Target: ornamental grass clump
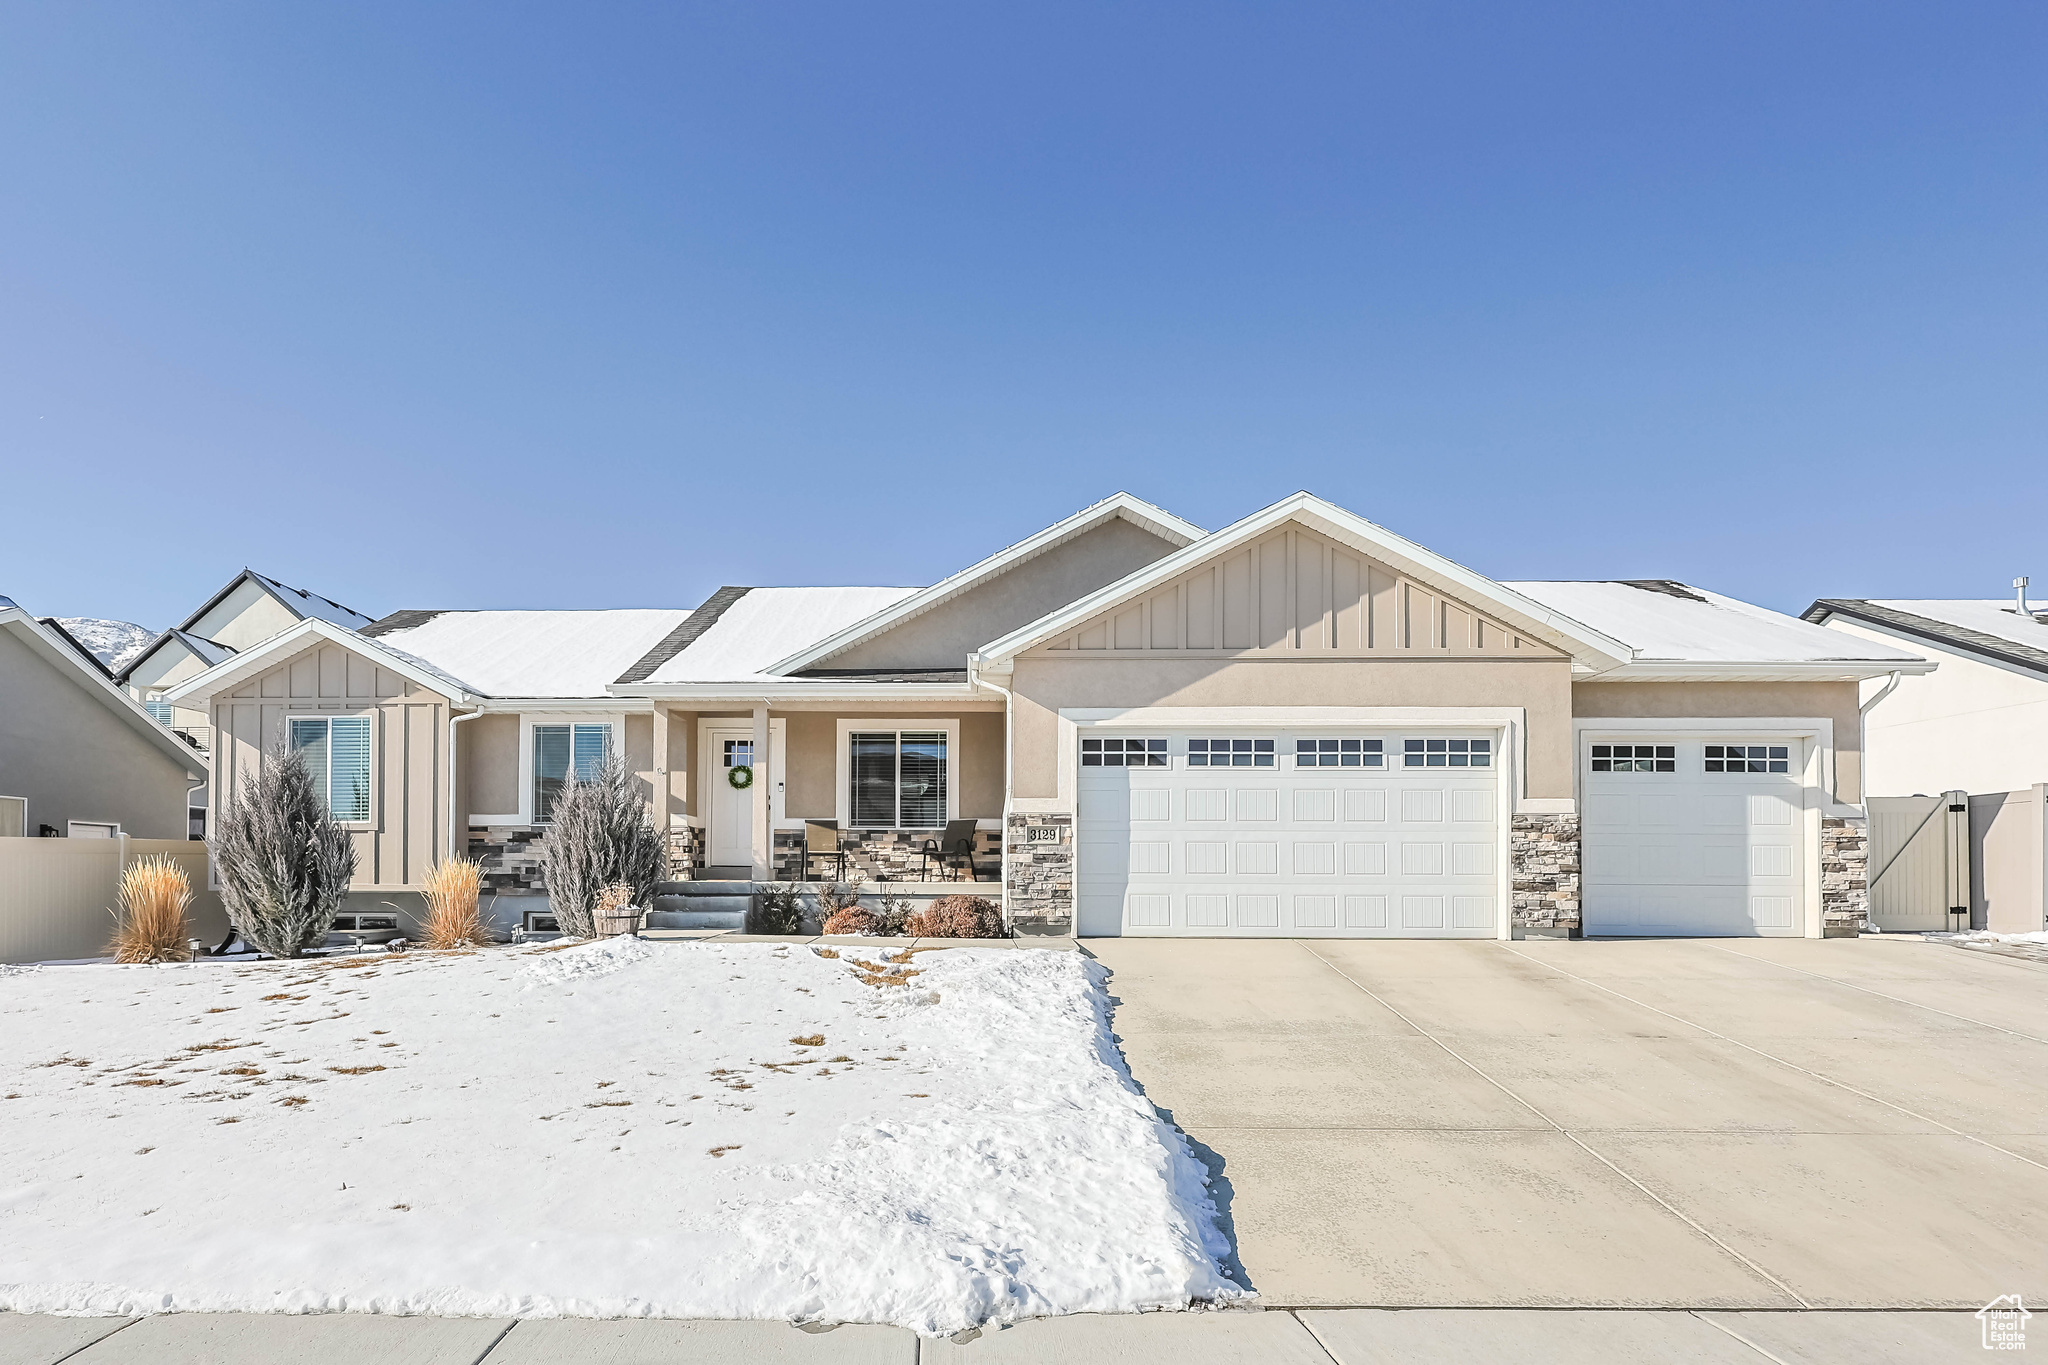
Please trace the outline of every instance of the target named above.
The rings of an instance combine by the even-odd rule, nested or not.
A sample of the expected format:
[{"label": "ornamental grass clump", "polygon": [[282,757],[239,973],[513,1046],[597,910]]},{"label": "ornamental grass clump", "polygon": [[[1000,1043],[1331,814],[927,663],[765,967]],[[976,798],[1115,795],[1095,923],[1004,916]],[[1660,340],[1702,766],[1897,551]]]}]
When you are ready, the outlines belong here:
[{"label": "ornamental grass clump", "polygon": [[151,963],[189,960],[190,926],[188,911],[194,893],[183,869],[167,855],[151,855],[128,865],[123,871],[119,883],[120,910],[115,913],[116,929],[108,948],[117,963]]},{"label": "ornamental grass clump", "polygon": [[479,907],[483,873],[481,863],[464,857],[441,862],[429,870],[422,881],[421,890],[427,906],[427,913],[421,925],[421,938],[426,947],[436,949],[457,949],[485,944],[490,941]]},{"label": "ornamental grass clump", "polygon": [[542,866],[552,910],[563,934],[579,938],[597,937],[597,903],[607,888],[622,883],[629,889],[629,904],[647,904],[667,871],[667,852],[662,838],[650,821],[646,802],[636,793],[621,760],[609,754],[596,771],[581,781],[571,772],[556,798],[549,817],[552,823],[542,841]]},{"label": "ornamental grass clump", "polygon": [[303,759],[281,745],[271,750],[258,770],[244,780],[233,802],[221,814],[210,846],[222,896],[230,921],[241,938],[260,952],[276,958],[298,958],[324,940],[347,895],[357,859],[352,839],[331,817]]}]

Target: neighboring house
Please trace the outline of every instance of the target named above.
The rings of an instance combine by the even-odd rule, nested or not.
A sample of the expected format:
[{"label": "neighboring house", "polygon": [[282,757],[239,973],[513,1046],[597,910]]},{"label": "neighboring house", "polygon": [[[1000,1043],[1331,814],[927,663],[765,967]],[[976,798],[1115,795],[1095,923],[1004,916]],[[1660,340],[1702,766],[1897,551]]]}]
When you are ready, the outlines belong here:
[{"label": "neighboring house", "polygon": [[203,789],[207,764],[191,743],[159,725],[113,679],[101,662],[58,626],[35,619],[9,599],[0,596],[0,836],[49,834],[89,837],[131,836],[142,839],[187,840],[188,798]]},{"label": "neighboring house", "polygon": [[219,801],[279,742],[306,751],[359,839],[359,903],[400,903],[449,849],[482,856],[494,891],[544,896],[533,845],[564,777],[619,751],[683,862],[705,876],[802,877],[805,821],[836,822],[859,878],[917,870],[917,847],[951,821],[972,821],[1018,932],[1246,937],[1511,937],[1592,934],[1853,935],[1863,912],[1859,683],[1933,666],[1895,643],[1868,642],[1670,581],[1499,583],[1323,500],[1300,493],[1213,534],[1121,493],[929,587],[722,588],[694,611],[403,611],[356,632],[313,618],[182,681],[169,698],[214,726]]},{"label": "neighboring house", "polygon": [[1804,619],[1860,641],[1908,648],[1940,663],[1933,674],[1874,680],[1864,686],[1868,758],[1865,788],[1874,795],[1934,794],[1953,789],[1978,792],[2019,790],[2048,780],[2048,608],[2027,607],[2023,579],[2014,600],[1817,600],[1803,613]]},{"label": "neighboring house", "polygon": [[115,673],[118,681],[162,723],[190,736],[204,748],[212,747],[204,712],[173,708],[164,698],[180,682],[307,619],[323,620],[353,631],[370,624],[372,618],[319,595],[303,591],[245,568],[181,623],[161,633]]},{"label": "neighboring house", "polygon": [[2006,933],[2034,933],[2048,925],[2048,609],[2028,605],[2025,578],[2019,578],[2011,601],[1818,599],[1803,618],[1854,640],[1908,647],[1940,664],[1934,673],[1865,683],[1866,789],[1875,806],[1878,892],[1872,918],[1884,929],[1920,930],[1953,927],[1966,909],[1971,926]]}]

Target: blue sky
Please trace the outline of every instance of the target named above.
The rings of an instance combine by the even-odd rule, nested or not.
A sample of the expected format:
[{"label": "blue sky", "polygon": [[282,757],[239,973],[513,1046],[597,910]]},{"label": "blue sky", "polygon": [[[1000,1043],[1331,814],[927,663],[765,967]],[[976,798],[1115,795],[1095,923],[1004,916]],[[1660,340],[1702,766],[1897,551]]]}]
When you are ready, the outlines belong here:
[{"label": "blue sky", "polygon": [[2048,406],[2048,10],[2030,4],[1811,5],[107,4],[13,1],[0,19],[0,589],[36,611],[170,624],[245,564],[376,614],[404,607],[693,605],[720,583],[925,583],[1121,487],[1213,528],[1306,487],[1497,578],[1677,577],[1790,611],[1821,595],[2000,597],[2022,571],[2048,586],[2041,459]]}]

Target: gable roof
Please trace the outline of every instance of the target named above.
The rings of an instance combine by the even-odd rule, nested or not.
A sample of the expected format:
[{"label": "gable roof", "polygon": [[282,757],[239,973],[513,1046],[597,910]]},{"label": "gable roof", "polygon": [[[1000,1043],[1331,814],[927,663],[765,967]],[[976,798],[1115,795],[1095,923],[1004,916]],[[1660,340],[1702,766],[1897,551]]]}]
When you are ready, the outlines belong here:
[{"label": "gable roof", "polygon": [[245,568],[180,624],[179,629],[188,631],[245,580],[252,581],[301,619],[321,619],[354,631],[373,623],[372,618],[325,597],[296,588]]},{"label": "gable roof", "polygon": [[[371,618],[328,598],[289,586],[246,567],[178,625],[168,629],[135,654],[115,676],[124,683],[168,641],[177,640],[210,665],[219,662],[219,651],[232,649],[193,633],[194,626],[245,581],[254,582],[262,591],[285,607],[297,619],[321,619],[350,630],[360,630],[374,623]],[[194,642],[203,642],[206,648],[199,648]]]},{"label": "gable roof", "polygon": [[862,619],[806,644],[800,650],[773,662],[766,671],[778,674],[794,673],[873,638],[1113,519],[1124,519],[1181,548],[1207,535],[1201,528],[1132,495],[1122,490],[928,587],[917,590]]},{"label": "gable roof", "polygon": [[1451,596],[1490,611],[1518,630],[1572,654],[1575,671],[1604,671],[1623,664],[1632,656],[1628,645],[1313,494],[1301,491],[1221,530],[1193,542],[1159,560],[989,644],[976,653],[975,666],[997,670],[1020,653],[1121,604],[1137,598],[1210,559],[1245,545],[1288,521],[1296,521]]},{"label": "gable roof", "polygon": [[400,657],[415,660],[463,684],[467,691],[495,698],[593,698],[606,696],[606,685],[694,615],[683,608],[650,609],[398,611],[359,634]]},{"label": "gable roof", "polygon": [[1528,581],[1505,585],[1628,644],[1633,652],[1629,663],[1606,676],[1615,681],[1684,681],[1707,678],[1732,681],[1811,681],[1860,679],[1892,672],[1926,673],[1934,666],[1911,652],[1827,631],[1807,621],[1672,580],[1624,580],[1620,581]]},{"label": "gable roof", "polygon": [[1819,626],[1836,615],[1943,647],[1980,655],[2023,670],[2048,675],[2048,622],[2018,613],[2009,599],[1908,600],[1818,599],[1801,616]]},{"label": "gable roof", "polygon": [[64,632],[51,629],[7,598],[0,596],[0,630],[8,630],[52,666],[75,674],[81,686],[148,742],[181,765],[195,782],[206,774],[206,758],[194,744],[156,721],[113,680],[112,675]]},{"label": "gable roof", "polygon": [[320,639],[352,651],[460,704],[478,700],[476,690],[424,659],[321,619],[309,617],[255,646],[234,655],[167,690],[166,699],[174,703],[199,702],[229,690]]}]

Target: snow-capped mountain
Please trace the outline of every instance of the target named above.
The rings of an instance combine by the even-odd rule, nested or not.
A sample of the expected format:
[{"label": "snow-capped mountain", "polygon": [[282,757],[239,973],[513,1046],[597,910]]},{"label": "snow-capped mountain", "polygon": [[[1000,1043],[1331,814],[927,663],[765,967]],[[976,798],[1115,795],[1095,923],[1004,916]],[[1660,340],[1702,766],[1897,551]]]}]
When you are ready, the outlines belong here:
[{"label": "snow-capped mountain", "polygon": [[130,622],[91,618],[57,618],[62,627],[97,657],[111,670],[117,672],[149,643],[159,633]]}]

